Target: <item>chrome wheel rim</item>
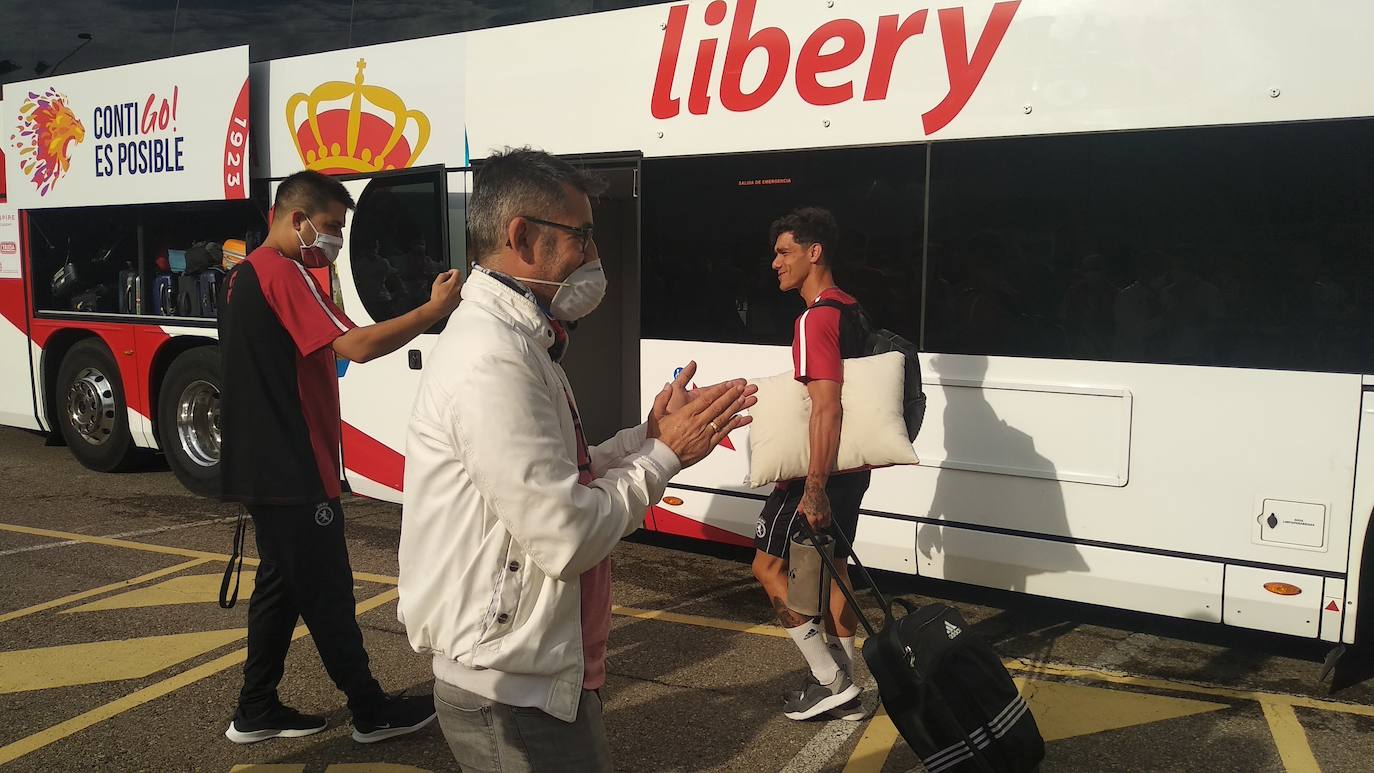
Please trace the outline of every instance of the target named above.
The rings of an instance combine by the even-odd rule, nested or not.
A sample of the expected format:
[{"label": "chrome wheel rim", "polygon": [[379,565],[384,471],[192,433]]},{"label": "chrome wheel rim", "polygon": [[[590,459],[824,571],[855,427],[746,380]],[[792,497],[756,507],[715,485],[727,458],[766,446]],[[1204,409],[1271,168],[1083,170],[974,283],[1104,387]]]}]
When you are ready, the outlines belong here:
[{"label": "chrome wheel rim", "polygon": [[187,457],[199,466],[208,468],[217,465],[220,460],[220,394],[218,388],[206,381],[198,380],[188,385],[179,396],[177,410],[177,434],[182,449]]},{"label": "chrome wheel rim", "polygon": [[93,367],[87,367],[81,371],[69,386],[66,398],[66,411],[69,424],[83,441],[97,447],[107,441],[112,435],[116,420],[116,403],[113,392],[113,385],[103,372]]}]

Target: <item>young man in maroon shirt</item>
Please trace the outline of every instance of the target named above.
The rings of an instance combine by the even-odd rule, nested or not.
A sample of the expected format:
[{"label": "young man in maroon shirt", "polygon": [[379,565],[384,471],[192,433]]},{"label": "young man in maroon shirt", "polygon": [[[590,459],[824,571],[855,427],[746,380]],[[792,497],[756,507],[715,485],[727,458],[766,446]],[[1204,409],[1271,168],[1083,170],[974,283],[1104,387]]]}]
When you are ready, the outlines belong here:
[{"label": "young man in maroon shirt", "polygon": [[833,272],[838,246],[838,227],[831,212],[815,207],[796,210],[771,224],[775,256],[773,263],[782,292],[798,291],[808,308],[796,321],[792,349],[795,379],[806,385],[811,402],[809,471],[806,478],[781,482],[766,502],[756,525],[754,573],[769,597],[779,621],[802,652],[812,672],[803,687],[784,696],[784,712],[790,719],[807,719],[828,711],[841,719],[860,720],[866,716],[851,674],[857,618],[838,588],[833,588],[824,622],[798,614],[788,606],[787,557],[791,536],[803,527],[798,518],[805,518],[819,532],[838,528],[847,540],[835,542],[835,559],[842,580],[848,585],[846,545],[854,541],[861,501],[870,481],[869,471],[834,474],[842,422],[843,356],[859,356],[860,340],[839,308],[815,305],[823,300],[850,306],[858,302],[835,285]]},{"label": "young man in maroon shirt", "polygon": [[223,499],[244,503],[252,517],[260,561],[249,609],[248,652],[237,709],[225,736],[238,743],[310,735],[326,728],[324,717],[304,715],[280,703],[277,690],[296,620],[303,617],[331,679],[348,697],[356,741],[367,743],[419,730],[435,718],[431,697],[390,698],[371,675],[356,612],[340,499],[340,411],[336,356],[360,363],[393,352],[447,316],[458,306],[461,278],[452,270],[436,278],[429,302],[397,318],[366,327],[355,327],[306,268],[329,267],[342,249],[345,219],[354,202],[340,181],[307,170],[284,179],[277,191],[272,225],[264,244],[227,276],[218,320],[224,381],[221,399]]}]

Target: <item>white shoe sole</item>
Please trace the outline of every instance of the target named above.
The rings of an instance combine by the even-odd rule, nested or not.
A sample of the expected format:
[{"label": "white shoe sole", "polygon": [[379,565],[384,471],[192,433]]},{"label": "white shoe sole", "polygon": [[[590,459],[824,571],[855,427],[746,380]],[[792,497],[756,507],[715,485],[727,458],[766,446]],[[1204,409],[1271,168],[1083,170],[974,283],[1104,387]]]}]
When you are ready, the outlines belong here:
[{"label": "white shoe sole", "polygon": [[844,691],[822,700],[810,708],[802,711],[792,712],[784,712],[786,717],[793,720],[806,720],[838,707],[859,696],[862,691],[858,684],[852,684]]},{"label": "white shoe sole", "polygon": [[870,712],[865,708],[861,706],[858,708],[847,712],[843,712],[839,709],[833,709],[828,712],[832,718],[840,720],[856,722],[865,720],[870,716]]},{"label": "white shoe sole", "polygon": [[373,743],[419,731],[433,722],[437,717],[437,712],[430,715],[422,721],[414,725],[405,727],[380,729],[370,733],[364,734],[354,728],[352,735],[353,740],[359,743]]},{"label": "white shoe sole", "polygon": [[232,721],[225,733],[225,737],[232,742],[240,744],[250,744],[279,737],[288,738],[304,737],[315,734],[327,729],[327,724],[316,728],[302,729],[267,729],[259,731],[243,732],[236,729]]}]

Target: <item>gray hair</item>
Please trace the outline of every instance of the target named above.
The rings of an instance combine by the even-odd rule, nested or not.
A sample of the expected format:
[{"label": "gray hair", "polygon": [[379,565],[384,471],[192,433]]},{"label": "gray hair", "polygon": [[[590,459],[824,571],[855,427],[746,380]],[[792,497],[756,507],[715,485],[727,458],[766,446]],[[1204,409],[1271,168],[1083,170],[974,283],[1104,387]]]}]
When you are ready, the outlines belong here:
[{"label": "gray hair", "polygon": [[544,152],[525,147],[512,149],[508,147],[480,164],[474,182],[474,190],[468,205],[467,224],[470,241],[470,253],[476,262],[489,258],[506,244],[508,224],[516,217],[547,217],[564,202],[565,184],[591,197],[605,189],[605,182],[589,172]]}]

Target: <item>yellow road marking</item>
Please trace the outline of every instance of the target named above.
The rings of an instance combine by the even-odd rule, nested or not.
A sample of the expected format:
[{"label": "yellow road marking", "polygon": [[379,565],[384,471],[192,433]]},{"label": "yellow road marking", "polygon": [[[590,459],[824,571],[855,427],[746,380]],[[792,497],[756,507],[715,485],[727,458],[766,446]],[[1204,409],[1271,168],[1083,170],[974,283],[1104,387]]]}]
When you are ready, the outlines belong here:
[{"label": "yellow road marking", "polygon": [[[1180,692],[1187,692],[1259,702],[1268,706],[1286,707],[1291,715],[1294,706],[1365,716],[1374,716],[1374,707],[1259,691],[1241,690],[1197,683],[1169,681],[1049,663],[1030,663],[1010,659],[1005,665],[1011,670],[1022,672],[1032,679],[1044,676],[1077,679]],[[0,765],[112,716],[184,686],[176,681],[229,658],[239,658],[204,674],[208,676],[243,661],[247,650],[241,650],[117,701],[0,749]],[[0,523],[0,529],[17,533],[215,561],[229,561],[229,555]],[[612,612],[617,615],[720,629],[755,635],[786,637],[785,631],[775,625],[759,625],[679,613],[614,606]],[[47,740],[53,733],[163,685],[171,685],[162,692],[69,729]],[[397,578],[383,575],[354,572],[355,579],[382,584],[397,585]],[[376,607],[395,597],[397,591],[389,591],[359,605],[358,615],[365,612],[364,605],[377,601]],[[305,636],[304,626],[296,630],[293,639]],[[257,565],[257,559],[245,558],[244,565]],[[185,685],[205,677],[197,676]],[[37,738],[38,745],[27,748]],[[49,601],[49,608],[58,604]]]},{"label": "yellow road marking", "polygon": [[325,768],[325,773],[432,773],[427,770],[411,766],[387,763],[334,763]]},{"label": "yellow road marking", "polygon": [[210,559],[198,558],[170,567],[158,570],[135,578],[72,594],[61,598],[0,615],[0,623],[7,622],[50,609],[106,593],[126,588],[186,570],[209,562]]},{"label": "yellow road marking", "polygon": [[[223,554],[137,542],[127,540],[8,524],[0,524],[0,530],[29,535],[114,547],[193,558],[202,558],[210,560],[227,561],[230,556]],[[257,565],[257,559],[244,558],[244,565]]]},{"label": "yellow road marking", "polygon": [[[1052,663],[1038,663],[1004,658],[1004,663],[1009,670],[1023,673],[1032,678],[1045,677],[1082,679],[1096,682],[1127,685],[1159,690],[1199,694],[1257,702],[1263,700],[1305,708],[1374,717],[1374,706],[1342,702],[1254,690],[1245,690],[1198,683],[1149,678],[1091,668]],[[758,625],[701,616],[619,606],[613,606],[612,614],[640,619],[654,620],[741,632],[750,634],[785,638],[788,634],[781,628],[772,624]],[[864,639],[856,639],[856,648],[862,649]]]},{"label": "yellow road marking", "polygon": [[[247,649],[243,648],[193,668],[22,739],[0,748],[0,765],[6,764],[99,723],[240,664],[246,659]],[[355,614],[360,615],[397,599],[398,591],[393,588],[359,603]],[[292,641],[308,636],[308,629],[303,625],[293,631]]]},{"label": "yellow road marking", "polygon": [[1049,663],[1028,663],[1018,660],[1003,660],[1008,670],[1021,672],[1032,678],[1044,676],[1060,678],[1074,678],[1105,683],[1119,684],[1157,690],[1190,693],[1256,702],[1263,702],[1364,716],[1374,717],[1374,706],[1339,702],[1263,691],[1228,688],[1206,684],[1142,677],[1096,669]]},{"label": "yellow road marking", "polygon": [[243,638],[247,629],[224,630],[167,635],[112,641],[101,641],[32,649],[0,652],[0,694],[5,694],[139,678],[145,677]]},{"label": "yellow road marking", "polygon": [[[325,769],[325,773],[432,773],[427,770],[411,766],[388,763],[336,763],[328,765]],[[250,764],[236,765],[231,768],[230,773],[304,773],[307,767],[303,764],[289,764],[273,763],[271,764]]]},{"label": "yellow road marking", "polygon": [[1310,747],[1306,734],[1296,715],[1292,706],[1261,699],[1260,704],[1287,773],[1320,773],[1320,769]]},{"label": "yellow road marking", "polygon": [[[153,586],[134,590],[99,600],[63,611],[62,614],[171,605],[217,603],[223,577],[222,572],[208,575],[187,575],[173,578]],[[247,598],[251,596],[254,586],[254,577],[250,574],[241,577],[240,598]]]},{"label": "yellow road marking", "polygon": [[1044,681],[1017,678],[1016,682],[1021,694],[1028,703],[1043,737],[1047,742],[1169,720],[1231,708],[1233,704],[1209,702],[1131,691],[1085,686],[1062,682]]},{"label": "yellow road marking", "polygon": [[654,620],[734,631],[748,634],[787,638],[788,634],[782,628],[770,624],[758,625],[693,615],[662,611],[619,606],[612,606],[612,614],[640,619]]},{"label": "yellow road marking", "polygon": [[[112,538],[100,537],[82,534],[0,523],[0,530],[17,533],[141,551],[223,562],[228,562],[231,557],[225,554],[194,550]],[[370,573],[354,572],[353,577],[357,580],[387,585],[397,585],[398,581],[396,577]],[[243,557],[243,566],[257,566],[260,560],[250,557]]]},{"label": "yellow road marking", "polygon": [[880,773],[892,749],[899,737],[899,733],[881,706],[870,722],[854,751],[843,769],[843,773]]},{"label": "yellow road marking", "polygon": [[[1009,670],[1021,672],[1027,676],[1020,681],[1024,684],[1027,678],[1043,681],[1045,677],[1078,679],[1167,691],[1190,693],[1258,702],[1266,706],[1266,716],[1276,707],[1286,710],[1293,723],[1289,730],[1302,731],[1291,709],[1296,706],[1320,710],[1374,717],[1374,706],[1354,704],[1251,690],[1241,690],[1210,685],[1156,679],[1049,663],[1028,663],[1017,660],[1003,660]],[[612,610],[615,615],[692,625],[766,636],[785,637],[786,633],[780,627],[769,625],[755,625],[699,616],[616,606]],[[852,765],[867,765],[876,759],[876,767],[853,767],[855,771],[879,771],[899,736],[884,713],[875,716],[845,770],[849,773]],[[1301,737],[1302,745],[1298,746],[1291,731],[1287,745],[1293,754],[1305,753],[1307,758],[1312,758],[1304,733]],[[881,716],[883,723],[892,728],[890,737],[884,734],[888,731],[878,723]],[[1295,767],[1289,770],[1317,770],[1313,768]],[[878,751],[874,750],[885,741],[887,746]],[[1164,696],[1146,695],[1145,697],[1168,699]],[[863,762],[856,762],[861,750]],[[1132,697],[1141,697],[1142,693],[1135,693]],[[1036,710],[1037,722],[1041,712]],[[1272,718],[1269,726],[1275,727]],[[862,646],[862,639],[855,644]]]}]

